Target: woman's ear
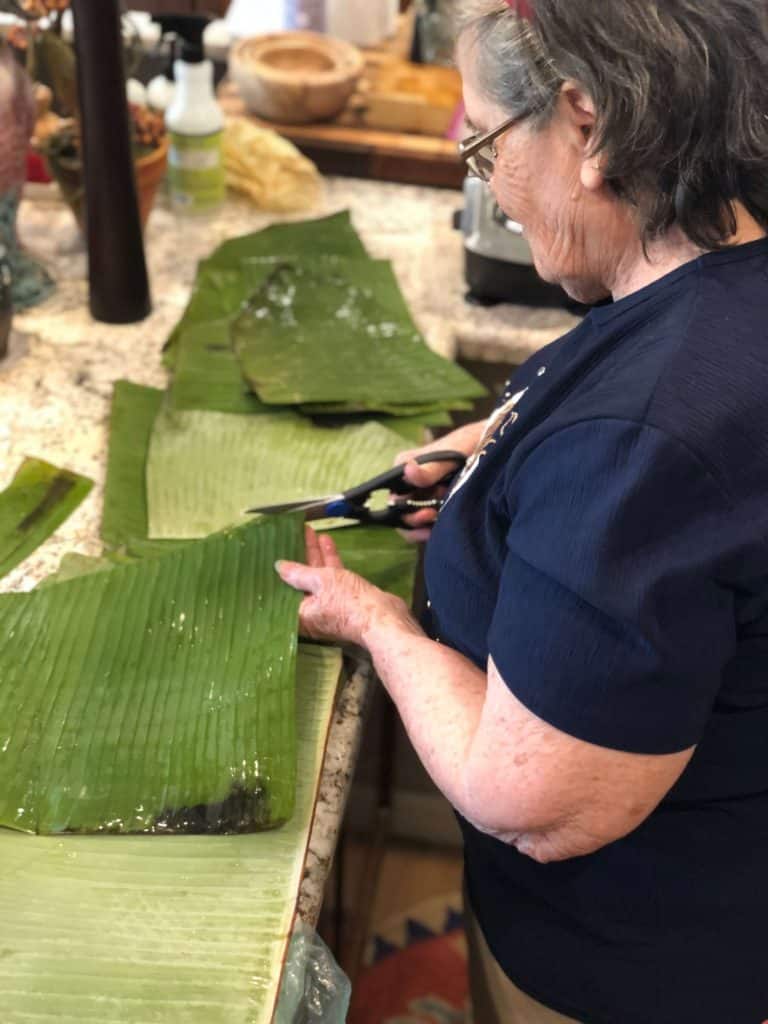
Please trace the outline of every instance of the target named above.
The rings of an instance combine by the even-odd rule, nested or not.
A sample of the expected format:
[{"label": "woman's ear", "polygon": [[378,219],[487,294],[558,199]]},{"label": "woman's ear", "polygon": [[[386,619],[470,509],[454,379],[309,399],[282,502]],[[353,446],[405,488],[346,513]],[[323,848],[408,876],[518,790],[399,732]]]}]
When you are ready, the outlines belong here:
[{"label": "woman's ear", "polygon": [[560,92],[560,100],[561,112],[574,126],[578,128],[583,136],[590,137],[596,122],[596,112],[593,99],[585,89],[575,81],[568,80],[563,83]]},{"label": "woman's ear", "polygon": [[582,159],[580,175],[582,186],[589,191],[596,191],[601,188],[605,181],[601,166],[600,153],[592,153],[591,146],[597,118],[593,99],[583,87],[574,81],[566,81],[561,88],[559,103],[561,115],[572,130],[571,136],[582,151]]}]

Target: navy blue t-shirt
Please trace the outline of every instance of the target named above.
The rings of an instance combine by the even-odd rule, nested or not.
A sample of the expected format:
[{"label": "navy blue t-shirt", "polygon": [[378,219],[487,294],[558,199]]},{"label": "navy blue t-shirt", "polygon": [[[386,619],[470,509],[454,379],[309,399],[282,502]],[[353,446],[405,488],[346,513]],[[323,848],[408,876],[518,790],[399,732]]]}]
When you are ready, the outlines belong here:
[{"label": "navy blue t-shirt", "polygon": [[575,330],[534,357],[511,381],[484,444],[444,507],[427,548],[430,633],[484,668],[490,654],[511,691],[534,714],[567,734],[607,748],[644,754],[669,754],[698,745],[692,762],[659,808],[632,834],[586,857],[542,866],[463,821],[469,894],[490,948],[510,979],[544,1005],[587,1024],[760,1024],[768,1018],[768,248],[767,240],[702,257],[613,305],[594,310]]}]

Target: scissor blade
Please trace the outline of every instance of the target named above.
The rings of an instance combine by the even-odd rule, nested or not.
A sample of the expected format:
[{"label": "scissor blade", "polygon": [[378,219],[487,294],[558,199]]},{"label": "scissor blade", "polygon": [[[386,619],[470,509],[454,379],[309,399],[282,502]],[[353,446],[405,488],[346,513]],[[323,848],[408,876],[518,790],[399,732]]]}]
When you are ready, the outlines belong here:
[{"label": "scissor blade", "polygon": [[245,514],[252,515],[274,515],[292,512],[305,511],[308,520],[323,518],[326,507],[331,502],[338,500],[338,496],[332,496],[301,501],[248,509]]}]

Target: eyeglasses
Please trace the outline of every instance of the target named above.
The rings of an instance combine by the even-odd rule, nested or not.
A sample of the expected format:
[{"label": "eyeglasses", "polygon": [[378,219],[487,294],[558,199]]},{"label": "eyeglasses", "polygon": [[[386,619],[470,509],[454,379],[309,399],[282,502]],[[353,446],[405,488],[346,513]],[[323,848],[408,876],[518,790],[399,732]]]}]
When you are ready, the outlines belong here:
[{"label": "eyeglasses", "polygon": [[519,122],[529,115],[523,114],[510,118],[494,129],[486,133],[477,133],[460,142],[458,146],[459,155],[466,163],[470,172],[484,181],[489,182],[493,174],[495,163],[498,156],[496,142],[501,136]]}]

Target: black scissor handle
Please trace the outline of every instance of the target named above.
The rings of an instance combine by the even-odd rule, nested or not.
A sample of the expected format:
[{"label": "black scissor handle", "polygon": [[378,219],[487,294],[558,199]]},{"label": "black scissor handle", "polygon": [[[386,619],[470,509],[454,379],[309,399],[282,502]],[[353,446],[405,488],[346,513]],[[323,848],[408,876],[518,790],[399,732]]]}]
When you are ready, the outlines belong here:
[{"label": "black scissor handle", "polygon": [[442,499],[434,499],[429,501],[413,502],[404,501],[393,504],[382,510],[370,511],[364,508],[361,512],[359,521],[367,525],[392,527],[407,531],[413,528],[405,520],[409,516],[426,509],[430,509],[439,512],[444,503]]},{"label": "black scissor handle", "polygon": [[[401,464],[360,485],[345,492],[343,496],[345,500],[354,503],[364,502],[375,492],[381,490],[387,490],[400,495],[414,493],[413,485],[406,481],[404,476],[406,464]],[[465,454],[455,451],[446,450],[438,452],[430,452],[416,457],[414,461],[421,465],[426,465],[443,462],[456,464],[456,469],[452,472],[446,474],[438,483],[443,484],[449,483],[466,464],[467,458]]]}]

